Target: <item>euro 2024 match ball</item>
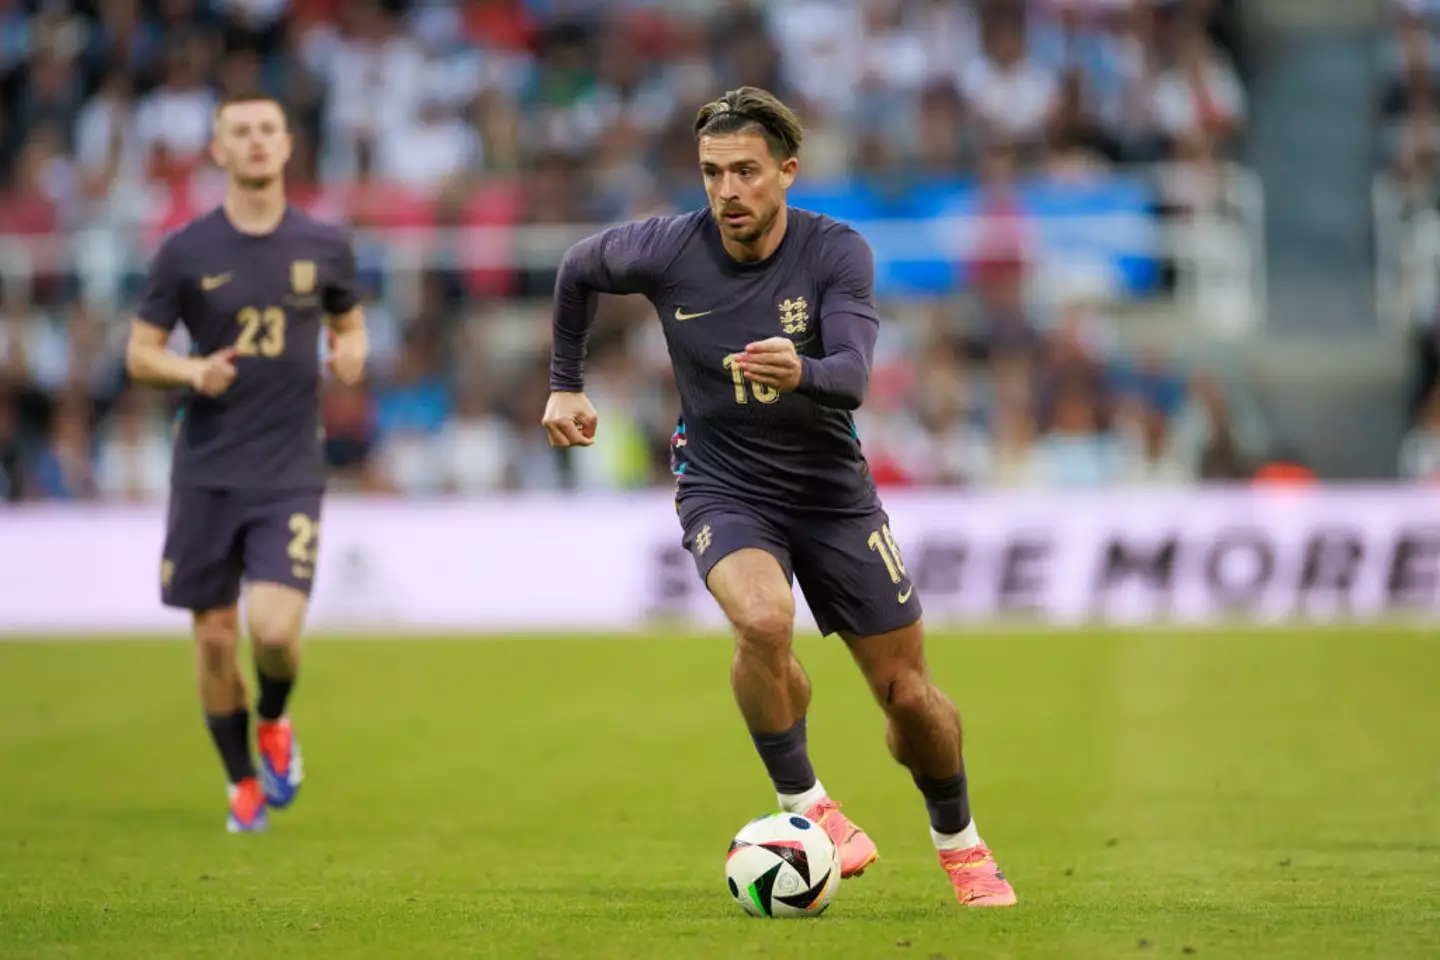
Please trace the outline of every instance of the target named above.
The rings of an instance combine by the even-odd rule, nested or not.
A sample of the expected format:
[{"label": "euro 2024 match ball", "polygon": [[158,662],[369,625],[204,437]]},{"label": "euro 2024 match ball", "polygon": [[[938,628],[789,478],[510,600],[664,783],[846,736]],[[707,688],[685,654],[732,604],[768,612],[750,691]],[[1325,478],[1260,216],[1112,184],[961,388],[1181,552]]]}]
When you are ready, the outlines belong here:
[{"label": "euro 2024 match ball", "polygon": [[760,817],[746,824],[732,840],[726,860],[727,883],[730,893],[746,912],[755,917],[781,919],[819,916],[829,905],[840,882],[840,867],[837,849],[825,832],[813,822],[798,814],[777,813]]}]

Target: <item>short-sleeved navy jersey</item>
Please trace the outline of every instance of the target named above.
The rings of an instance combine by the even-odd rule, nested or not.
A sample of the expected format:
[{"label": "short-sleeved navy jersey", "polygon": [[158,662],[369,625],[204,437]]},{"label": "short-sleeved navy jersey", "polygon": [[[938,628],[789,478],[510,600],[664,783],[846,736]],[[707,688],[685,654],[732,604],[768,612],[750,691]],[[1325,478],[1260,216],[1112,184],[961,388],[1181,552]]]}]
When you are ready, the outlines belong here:
[{"label": "short-sleeved navy jersey", "polygon": [[170,234],[162,243],[151,266],[137,317],[168,332],[183,322],[197,353],[205,356],[232,344],[236,349],[237,376],[226,392],[215,399],[193,393],[185,397],[175,443],[171,482],[177,486],[245,490],[296,490],[324,488],[325,480],[318,395],[320,387],[319,338],[327,316],[348,313],[357,303],[355,257],[344,233],[291,206],[274,231],[261,236],[241,233],[220,207]]},{"label": "short-sleeved navy jersey", "polygon": [[[872,299],[873,259],[867,242],[849,226],[819,214],[790,207],[785,235],[776,251],[763,261],[744,264],[727,255],[710,210],[638,221],[606,230],[570,249],[557,281],[552,390],[583,390],[584,333],[593,310],[593,292],[643,294],[655,305],[665,332],[682,405],[676,452],[679,494],[713,492],[746,500],[835,514],[864,514],[879,501],[849,413],[863,400],[879,319]],[[788,394],[748,382],[732,360],[751,343],[777,336],[792,339],[804,366],[800,389]]]}]

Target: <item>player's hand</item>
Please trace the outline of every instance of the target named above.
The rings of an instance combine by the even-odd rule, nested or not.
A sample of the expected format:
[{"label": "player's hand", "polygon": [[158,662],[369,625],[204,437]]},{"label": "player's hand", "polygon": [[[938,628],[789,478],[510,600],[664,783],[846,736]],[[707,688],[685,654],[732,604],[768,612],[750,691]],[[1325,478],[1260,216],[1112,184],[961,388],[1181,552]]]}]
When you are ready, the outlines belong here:
[{"label": "player's hand", "polygon": [[236,355],[236,347],[230,346],[215,352],[199,360],[194,372],[191,384],[196,391],[208,397],[218,397],[226,391],[234,380],[237,372],[233,362]]},{"label": "player's hand", "polygon": [[748,381],[774,388],[781,392],[792,392],[800,385],[802,368],[801,360],[792,341],[784,337],[774,337],[749,344],[744,353],[738,355],[736,362]]},{"label": "player's hand", "polygon": [[547,432],[552,447],[561,448],[576,446],[589,446],[593,444],[599,416],[583,392],[571,392],[555,391],[550,394],[542,422]]},{"label": "player's hand", "polygon": [[363,335],[341,334],[332,329],[328,331],[329,368],[333,376],[343,385],[350,386],[358,384],[363,378],[368,352],[368,341]]}]

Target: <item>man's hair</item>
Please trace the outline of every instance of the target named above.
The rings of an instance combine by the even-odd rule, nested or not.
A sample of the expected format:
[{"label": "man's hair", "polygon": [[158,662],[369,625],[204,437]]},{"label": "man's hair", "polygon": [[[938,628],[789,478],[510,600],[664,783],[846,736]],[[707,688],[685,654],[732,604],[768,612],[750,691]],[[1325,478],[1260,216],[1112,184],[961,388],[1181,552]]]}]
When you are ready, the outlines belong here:
[{"label": "man's hair", "polygon": [[215,107],[214,120],[218,122],[222,112],[227,107],[235,104],[261,102],[274,104],[280,111],[287,125],[289,121],[288,113],[283,103],[277,98],[262,91],[243,91],[227,95]]},{"label": "man's hair", "polygon": [[773,156],[781,161],[797,156],[803,139],[803,127],[797,114],[772,93],[758,87],[742,86],[701,107],[697,114],[694,127],[696,141],[702,137],[752,132],[759,132]]}]

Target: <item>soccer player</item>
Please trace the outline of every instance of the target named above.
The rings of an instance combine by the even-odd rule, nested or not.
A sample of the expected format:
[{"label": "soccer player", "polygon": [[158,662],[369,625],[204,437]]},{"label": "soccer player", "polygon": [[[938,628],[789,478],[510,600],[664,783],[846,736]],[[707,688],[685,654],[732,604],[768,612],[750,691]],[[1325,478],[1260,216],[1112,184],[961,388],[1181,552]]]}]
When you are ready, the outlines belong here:
[{"label": "soccer player", "polygon": [[[329,364],[335,378],[350,385],[362,379],[368,346],[364,318],[357,299],[354,252],[342,232],[287,204],[283,175],[293,145],[282,106],[267,95],[229,97],[216,111],[211,149],[213,161],[229,174],[230,186],[223,204],[167,236],[154,257],[128,343],[127,370],[136,381],[187,389],[177,425],[160,585],[163,604],[191,611],[197,648],[199,692],[211,736],[229,778],[229,832],[254,832],[268,828],[266,805],[282,809],[294,799],[303,779],[303,764],[286,706],[298,673],[301,631],[315,574],[325,478],[319,410],[321,326],[328,325]],[[250,747],[249,693],[238,660],[241,580],[259,693],[256,705],[259,777]],[[182,357],[166,347],[175,324],[183,322],[193,344],[192,356]]]},{"label": "soccer player", "polygon": [[809,680],[792,652],[794,609],[792,579],[797,577],[823,634],[841,634],[887,718],[887,743],[896,760],[909,769],[928,809],[933,839],[960,904],[1011,905],[1017,898],[971,820],[957,711],[933,682],[925,661],[920,605],[863,456],[850,413],[864,401],[879,321],[872,297],[873,257],[864,238],[843,223],[786,205],[786,191],[796,177],[802,130],[797,116],[769,92],[744,86],[701,108],[694,126],[709,208],[678,216],[653,218],[608,229],[573,246],[562,261],[555,294],[551,390],[542,422],[554,447],[590,446],[598,418],[583,392],[582,361],[596,293],[644,294],[659,311],[680,393],[683,411],[672,446],[682,540],[737,636],[730,678],[737,703],[785,811],[802,813],[824,829],[840,850],[842,877],[857,876],[878,858],[876,846],[839,808],[815,775],[806,746]]}]

